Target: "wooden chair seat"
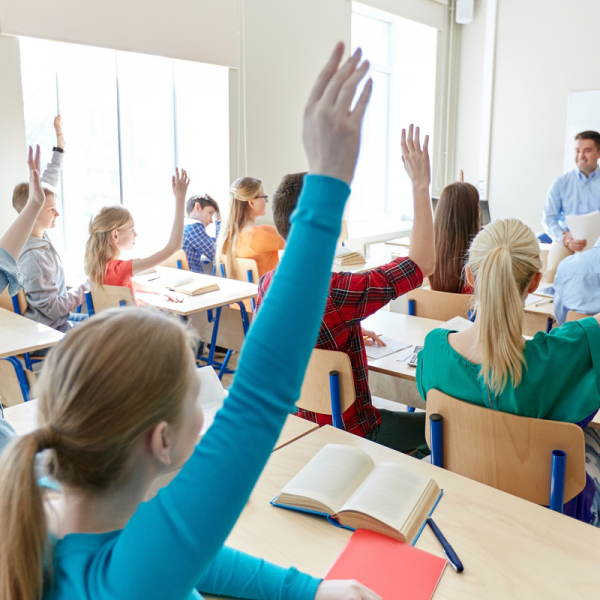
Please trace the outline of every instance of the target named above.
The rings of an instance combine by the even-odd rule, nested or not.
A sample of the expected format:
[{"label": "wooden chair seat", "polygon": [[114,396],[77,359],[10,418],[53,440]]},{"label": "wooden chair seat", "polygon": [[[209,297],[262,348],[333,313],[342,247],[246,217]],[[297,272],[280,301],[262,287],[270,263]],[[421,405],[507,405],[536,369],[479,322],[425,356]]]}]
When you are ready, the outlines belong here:
[{"label": "wooden chair seat", "polygon": [[582,491],[586,483],[584,434],[582,429],[575,424],[519,416],[490,409],[453,398],[437,390],[430,390],[427,396],[427,415],[426,438],[431,448],[429,419],[431,415],[436,413],[442,416],[443,444],[443,467],[448,470],[538,504],[548,506],[550,497],[551,457],[554,450],[563,450],[567,455],[564,499],[565,503]]}]

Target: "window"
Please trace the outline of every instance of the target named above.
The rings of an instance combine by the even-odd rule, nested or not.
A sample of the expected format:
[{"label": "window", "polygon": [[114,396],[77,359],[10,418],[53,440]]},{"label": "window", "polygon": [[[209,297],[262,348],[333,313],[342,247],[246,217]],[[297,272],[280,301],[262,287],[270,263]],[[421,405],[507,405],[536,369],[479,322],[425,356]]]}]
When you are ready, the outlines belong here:
[{"label": "window", "polygon": [[437,39],[437,29],[353,2],[351,38],[352,50],[360,46],[371,65],[369,76],[373,78],[373,93],[365,116],[361,149],[349,205],[349,221],[355,232],[365,227],[374,232],[380,223],[392,231],[395,223],[413,219],[412,189],[402,163],[400,147],[401,130],[412,123],[421,127],[422,139],[426,133],[430,136],[430,158],[432,154],[432,141],[434,123]]},{"label": "window", "polygon": [[188,195],[208,193],[217,200],[227,198],[229,182],[229,135],[228,68],[159,57],[25,38],[20,40],[22,78],[27,141],[30,145],[41,144],[43,165],[49,161],[51,149],[55,144],[52,120],[59,111],[65,123],[66,152],[63,166],[59,204],[61,217],[50,235],[61,252],[68,274],[72,277],[83,275],[83,257],[89,221],[96,210],[107,204],[122,203],[133,213],[138,234],[135,255],[142,256],[156,250],[168,241],[174,212],[174,200],[171,189],[171,179],[175,166],[185,167],[191,179]]}]

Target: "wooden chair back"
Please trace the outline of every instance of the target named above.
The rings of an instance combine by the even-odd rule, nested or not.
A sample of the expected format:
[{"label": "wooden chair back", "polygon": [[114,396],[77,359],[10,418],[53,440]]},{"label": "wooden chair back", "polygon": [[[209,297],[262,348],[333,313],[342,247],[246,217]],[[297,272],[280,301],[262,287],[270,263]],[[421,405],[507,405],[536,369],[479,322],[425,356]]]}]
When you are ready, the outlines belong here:
[{"label": "wooden chair back", "polygon": [[578,312],[571,310],[567,312],[566,318],[566,322],[569,322],[584,319],[586,318],[595,316],[596,315],[578,313]]},{"label": "wooden chair back", "polygon": [[329,372],[334,371],[339,372],[340,399],[341,410],[342,414],[355,402],[356,396],[351,363],[348,355],[342,352],[319,349],[314,349],[312,353],[302,386],[300,399],[296,403],[297,407],[313,412],[332,415]]},{"label": "wooden chair back", "polygon": [[[14,312],[13,298],[8,294],[8,287],[0,295],[0,308],[2,308]],[[17,295],[18,300],[20,309],[20,314],[23,315],[27,308],[27,303],[24,291],[20,290]]]},{"label": "wooden chair back", "polygon": [[[0,360],[0,400],[3,406],[8,407],[16,405],[24,402],[24,398],[14,366],[8,360]],[[32,388],[36,381],[36,377],[34,373],[28,369],[24,369],[30,389]]]},{"label": "wooden chair back", "polygon": [[177,250],[170,258],[163,262],[160,266],[172,268],[178,268],[178,261],[181,261],[181,270],[190,270],[186,252],[183,250]]},{"label": "wooden chair back", "polygon": [[236,258],[237,267],[239,276],[238,279],[247,283],[248,279],[248,272],[251,272],[252,276],[252,283],[258,284],[260,279],[258,271],[257,263],[254,259]]},{"label": "wooden chair back", "polygon": [[549,505],[552,451],[558,449],[563,450],[567,455],[564,499],[565,503],[582,491],[586,483],[584,434],[582,429],[575,424],[524,417],[489,409],[453,398],[437,390],[430,390],[427,396],[427,408],[426,438],[430,445],[430,430],[429,419],[432,414],[442,414],[443,464],[445,469],[540,505]]},{"label": "wooden chair back", "polygon": [[407,303],[411,300],[415,300],[415,316],[444,321],[447,321],[458,316],[468,319],[469,313],[472,303],[472,296],[468,294],[458,294],[434,291],[429,288],[422,287],[413,290],[407,294]]},{"label": "wooden chair back", "polygon": [[[228,349],[235,351],[241,351],[245,338],[240,312],[238,309],[226,306],[221,309],[216,345]],[[208,313],[204,311],[189,316],[189,321],[199,335],[201,340],[207,343],[211,342],[214,322],[208,322]],[[250,325],[252,321],[252,312],[247,313]],[[212,310],[213,318],[216,312]]]},{"label": "wooden chair back", "polygon": [[122,286],[109,286],[111,285],[98,286],[94,285],[91,290],[92,299],[94,307],[95,314],[107,309],[121,306],[123,302],[128,306],[136,306],[132,292],[130,288]]}]

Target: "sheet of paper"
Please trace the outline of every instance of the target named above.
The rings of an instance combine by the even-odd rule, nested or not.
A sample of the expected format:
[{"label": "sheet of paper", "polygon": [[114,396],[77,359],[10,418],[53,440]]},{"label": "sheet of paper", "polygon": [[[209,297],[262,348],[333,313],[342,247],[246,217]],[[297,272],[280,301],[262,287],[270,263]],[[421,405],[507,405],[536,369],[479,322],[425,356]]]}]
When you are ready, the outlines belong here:
[{"label": "sheet of paper", "polygon": [[460,332],[469,329],[473,324],[472,322],[459,316],[457,316],[442,324],[437,328],[452,330]]},{"label": "sheet of paper", "polygon": [[551,285],[547,286],[538,288],[535,292],[535,296],[543,296],[553,298],[555,294],[555,291],[554,286]]},{"label": "sheet of paper", "polygon": [[540,297],[532,294],[529,294],[525,301],[525,306],[528,306],[537,302],[540,301]]},{"label": "sheet of paper", "polygon": [[572,215],[564,217],[572,235],[575,240],[586,240],[585,251],[593,247],[600,236],[600,211],[593,212],[580,215]]},{"label": "sheet of paper", "polygon": [[404,362],[410,358],[414,352],[416,346],[412,345],[404,351],[399,353],[399,355],[397,359],[397,361],[402,362]]},{"label": "sheet of paper", "polygon": [[370,346],[366,346],[366,352],[368,357],[374,359],[379,359],[409,347],[410,343],[403,342],[394,340],[385,336],[380,336],[380,339],[386,343],[386,346],[381,347],[376,345]]}]

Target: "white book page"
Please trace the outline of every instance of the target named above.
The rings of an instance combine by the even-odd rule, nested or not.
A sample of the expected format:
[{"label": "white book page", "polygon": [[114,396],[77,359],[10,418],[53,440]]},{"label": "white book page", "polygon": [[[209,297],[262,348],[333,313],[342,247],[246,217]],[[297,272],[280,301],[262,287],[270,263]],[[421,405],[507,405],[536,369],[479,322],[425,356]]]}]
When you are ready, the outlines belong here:
[{"label": "white book page", "polygon": [[341,511],[354,511],[367,514],[393,528],[400,531],[427,488],[430,478],[416,473],[393,462],[385,462],[379,464],[373,469],[364,482],[342,507]]},{"label": "white book page", "polygon": [[370,346],[366,346],[366,353],[369,358],[376,359],[382,358],[391,354],[407,348],[412,344],[395,340],[385,336],[380,336],[380,339],[385,342],[386,346],[378,346],[374,345]]},{"label": "white book page", "polygon": [[162,285],[168,288],[182,287],[192,282],[196,278],[193,272],[180,269],[174,269],[165,267],[157,266],[156,271],[160,278],[153,282]]},{"label": "white book page", "polygon": [[586,240],[585,251],[593,247],[600,236],[600,211],[593,212],[580,215],[572,215],[564,217],[572,235],[575,240]]},{"label": "white book page", "polygon": [[332,513],[337,513],[346,501],[355,491],[375,466],[372,460],[365,452],[350,446],[335,444],[327,444],[308,463],[282,490],[280,494],[287,494],[314,499],[331,509]]}]

